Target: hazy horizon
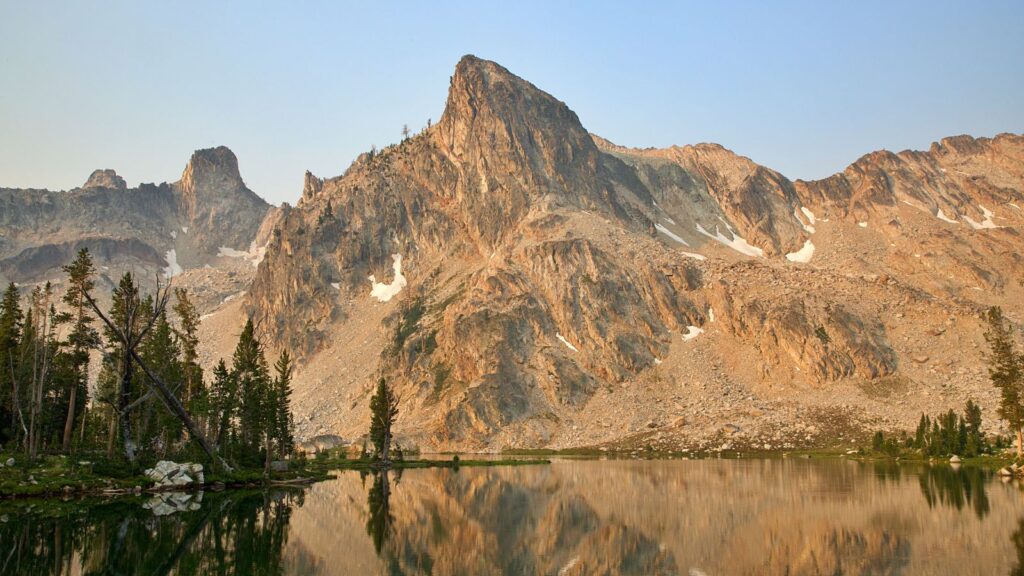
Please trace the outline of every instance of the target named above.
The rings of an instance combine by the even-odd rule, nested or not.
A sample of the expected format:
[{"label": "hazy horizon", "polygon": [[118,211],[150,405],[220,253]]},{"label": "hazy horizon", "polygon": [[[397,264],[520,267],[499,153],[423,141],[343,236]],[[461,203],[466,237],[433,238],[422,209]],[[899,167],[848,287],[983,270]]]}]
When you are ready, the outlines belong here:
[{"label": "hazy horizon", "polygon": [[0,78],[0,187],[67,189],[83,184],[93,169],[113,168],[131,184],[177,180],[193,150],[224,144],[235,152],[248,187],[273,203],[297,200],[306,168],[323,178],[340,174],[360,152],[399,140],[403,123],[415,131],[441,115],[453,66],[467,52],[495,61],[563,101],[576,112],[587,129],[620,145],[640,147],[716,142],[794,179],[825,178],[873,149],[923,149],[942,137],[966,133],[977,137],[1021,131],[1024,121],[1022,60],[1024,39],[1016,28],[1024,18],[1024,3],[862,3],[824,6],[809,2],[629,6],[610,3],[519,4],[514,7],[459,3],[374,6],[307,2],[251,11],[241,4],[103,2],[77,5],[43,2],[0,7],[0,36],[5,72]]}]

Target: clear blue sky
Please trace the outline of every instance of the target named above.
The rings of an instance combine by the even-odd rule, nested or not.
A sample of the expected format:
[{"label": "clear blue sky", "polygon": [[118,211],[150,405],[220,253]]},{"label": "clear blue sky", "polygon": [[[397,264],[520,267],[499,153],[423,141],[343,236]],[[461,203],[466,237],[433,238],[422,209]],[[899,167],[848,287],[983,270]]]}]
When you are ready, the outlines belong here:
[{"label": "clear blue sky", "polygon": [[417,128],[441,115],[453,66],[466,52],[496,61],[569,104],[589,130],[624,145],[641,147],[713,141],[795,178],[819,178],[839,170],[863,154],[876,149],[924,148],[942,136],[964,133],[987,136],[1024,129],[1024,2],[670,2],[662,3],[550,2],[188,2],[0,0],[0,186],[65,189],[82,184],[94,168],[114,168],[130,183],[176,180],[193,149],[223,144],[235,150],[248,186],[275,203],[298,198],[305,168],[321,176],[339,175],[359,152],[398,140],[403,122]]}]

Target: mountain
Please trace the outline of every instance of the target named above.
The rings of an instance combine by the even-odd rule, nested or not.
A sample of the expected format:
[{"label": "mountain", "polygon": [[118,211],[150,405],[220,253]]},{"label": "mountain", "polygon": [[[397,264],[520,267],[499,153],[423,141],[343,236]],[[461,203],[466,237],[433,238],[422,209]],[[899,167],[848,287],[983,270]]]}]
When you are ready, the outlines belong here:
[{"label": "mountain", "polygon": [[236,156],[226,146],[195,151],[178,182],[143,185],[129,189],[123,179],[112,170],[96,170],[81,187],[65,192],[29,189],[0,189],[0,281],[27,284],[49,280],[60,281],[63,276],[61,269],[81,247],[89,247],[100,270],[101,287],[111,287],[124,271],[132,270],[145,279],[159,274],[169,277],[232,257],[256,261],[259,256],[255,243],[260,226],[277,211],[246,187],[239,173]]},{"label": "mountain", "polygon": [[1017,324],[1024,322],[1024,135],[952,136],[923,151],[871,152],[838,174],[818,181],[794,180],[714,143],[633,150],[589,133],[569,106],[493,62],[466,55],[456,66],[441,120],[397,144],[362,154],[340,176],[324,178],[306,172],[297,206],[271,207],[245,186],[230,149],[197,150],[177,182],[131,188],[112,170],[96,170],[82,187],[65,192],[0,189],[0,280],[26,284],[62,278],[61,268],[82,245],[93,251],[105,290],[127,269],[148,278],[164,274],[192,292],[202,314],[202,360],[208,366],[230,355],[245,319],[252,316],[270,353],[289,348],[298,358],[293,400],[300,439],[331,433],[355,441],[367,430],[369,400],[377,378],[388,378],[400,394],[399,441],[428,450],[582,447],[712,450],[835,445],[877,429],[911,429],[920,414],[961,407],[969,397],[982,404],[990,430],[997,430],[997,393],[988,382],[981,312],[996,304]]},{"label": "mountain", "polygon": [[820,181],[795,181],[715,144],[641,150],[625,148],[588,133],[568,106],[493,62],[467,56],[457,64],[441,121],[398,144],[359,157],[340,177],[321,179],[307,173],[301,201],[279,219],[247,297],[211,320],[209,331],[222,334],[225,315],[254,315],[271,343],[291,348],[304,359],[295,384],[301,436],[332,432],[352,439],[365,431],[372,385],[379,376],[393,381],[402,398],[398,428],[405,441],[430,449],[488,450],[515,447],[609,446],[709,449],[829,444],[876,427],[913,427],[920,413],[960,406],[971,396],[994,416],[996,397],[985,372],[980,311],[996,303],[1018,322],[1023,316],[1024,136],[949,137],[926,152],[870,153],[839,174]]}]

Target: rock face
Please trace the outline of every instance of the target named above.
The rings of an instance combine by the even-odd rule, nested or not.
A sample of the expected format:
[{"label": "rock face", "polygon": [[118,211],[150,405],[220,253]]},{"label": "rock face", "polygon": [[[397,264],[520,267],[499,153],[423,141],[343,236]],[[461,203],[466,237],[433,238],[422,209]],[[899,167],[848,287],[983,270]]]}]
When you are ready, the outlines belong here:
[{"label": "rock face", "polygon": [[[391,379],[403,397],[398,432],[423,447],[462,449],[597,445],[715,448],[813,443],[825,434],[855,433],[866,426],[912,425],[920,412],[961,404],[969,395],[994,410],[994,398],[982,385],[979,311],[994,303],[1019,318],[1024,272],[1019,228],[1024,224],[1024,137],[946,139],[928,152],[873,153],[843,173],[820,182],[796,182],[714,144],[634,151],[589,134],[568,106],[492,62],[467,56],[457,65],[441,121],[404,142],[361,157],[341,176],[322,180],[307,174],[301,203],[281,216],[246,302],[247,312],[263,319],[271,340],[304,356],[295,391],[302,436],[333,433],[352,439],[366,428],[371,383],[379,376]],[[912,356],[957,349],[959,354],[939,367],[909,362]]]},{"label": "rock face", "polygon": [[61,268],[83,247],[89,248],[101,273],[101,286],[116,281],[119,274],[129,269],[148,279],[158,272],[173,275],[214,262],[224,251],[249,252],[262,222],[273,209],[243,184],[234,154],[225,147],[196,151],[184,171],[180,181],[169,184],[145,184],[129,189],[124,180],[112,170],[96,170],[82,187],[65,192],[0,188],[0,281],[28,283],[62,278]]}]

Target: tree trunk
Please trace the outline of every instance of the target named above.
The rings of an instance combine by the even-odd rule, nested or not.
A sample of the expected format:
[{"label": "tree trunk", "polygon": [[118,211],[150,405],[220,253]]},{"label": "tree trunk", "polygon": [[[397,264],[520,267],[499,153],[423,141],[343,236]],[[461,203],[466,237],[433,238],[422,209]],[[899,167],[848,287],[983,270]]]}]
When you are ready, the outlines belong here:
[{"label": "tree trunk", "polygon": [[62,451],[67,454],[70,449],[74,426],[77,396],[77,381],[71,387],[68,410],[63,436]]},{"label": "tree trunk", "polygon": [[130,384],[132,372],[132,351],[127,343],[125,343],[125,353],[119,397],[119,406],[121,413],[119,418],[121,422],[121,433],[125,454],[128,462],[134,464],[135,460],[135,454],[131,430],[131,424],[130,415],[127,410],[130,400]]},{"label": "tree trunk", "polygon": [[85,431],[88,413],[88,406],[86,406],[80,419],[80,426],[79,437],[80,446],[84,445],[85,437]]},{"label": "tree trunk", "polygon": [[265,452],[265,463],[264,476],[269,478],[270,473],[271,469],[271,464],[272,458],[271,447],[270,434],[265,432],[264,436]]},{"label": "tree trunk", "polygon": [[108,423],[107,457],[112,459],[114,451],[114,442],[116,435],[116,431],[117,419],[112,410]]},{"label": "tree trunk", "polygon": [[1017,461],[1024,460],[1024,429],[1018,428],[1016,432],[1017,436]]}]

